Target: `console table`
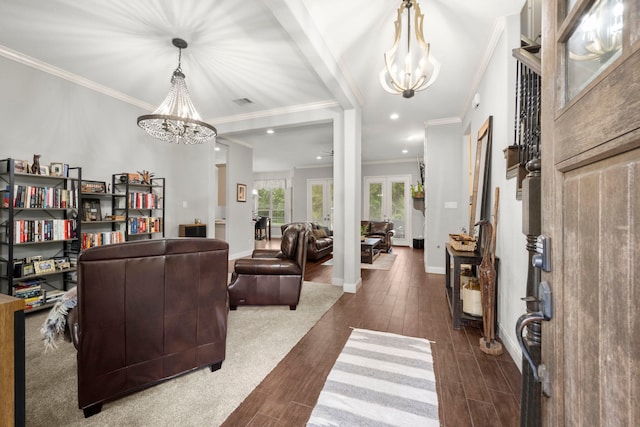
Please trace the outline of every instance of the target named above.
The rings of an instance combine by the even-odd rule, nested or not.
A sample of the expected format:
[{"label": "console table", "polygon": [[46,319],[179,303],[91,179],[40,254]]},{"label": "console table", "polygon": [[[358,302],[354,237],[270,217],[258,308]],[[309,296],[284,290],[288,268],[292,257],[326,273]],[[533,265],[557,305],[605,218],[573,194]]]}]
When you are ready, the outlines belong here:
[{"label": "console table", "polygon": [[[460,296],[460,276],[461,270],[460,266],[464,264],[468,265],[477,266],[481,264],[482,260],[482,254],[478,251],[472,252],[456,251],[447,243],[445,246],[445,257],[446,291],[452,317],[453,329],[459,329],[462,324],[474,324],[482,326],[482,317],[470,315],[463,312]],[[498,284],[499,258],[495,257],[495,263],[496,275],[495,298],[496,303],[494,307],[495,330],[497,331],[497,304]],[[451,261],[453,258],[453,273],[451,270]]]}]

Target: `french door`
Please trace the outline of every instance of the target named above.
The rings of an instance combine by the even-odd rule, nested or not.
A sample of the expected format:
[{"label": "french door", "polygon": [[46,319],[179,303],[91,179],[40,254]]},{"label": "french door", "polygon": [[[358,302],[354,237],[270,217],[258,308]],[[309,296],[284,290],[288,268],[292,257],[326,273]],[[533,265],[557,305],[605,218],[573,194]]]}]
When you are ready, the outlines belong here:
[{"label": "french door", "polygon": [[309,179],[307,182],[307,220],[316,223],[321,224],[333,229],[332,218],[333,220],[333,196],[334,192],[333,179]]},{"label": "french door", "polygon": [[411,204],[410,191],[411,175],[400,175],[396,176],[364,177],[364,200],[363,219],[375,221],[393,221],[395,234],[393,240],[393,245],[407,246],[410,244],[411,234]]}]

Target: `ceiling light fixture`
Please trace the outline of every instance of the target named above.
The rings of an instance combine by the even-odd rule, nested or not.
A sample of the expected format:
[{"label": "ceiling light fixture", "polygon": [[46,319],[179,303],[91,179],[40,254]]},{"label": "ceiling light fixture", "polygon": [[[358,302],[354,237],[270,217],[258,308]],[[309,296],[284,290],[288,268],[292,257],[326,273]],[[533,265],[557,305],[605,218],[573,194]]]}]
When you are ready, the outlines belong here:
[{"label": "ceiling light fixture", "polygon": [[217,132],[215,128],[202,120],[191,101],[185,80],[185,76],[181,69],[181,51],[188,46],[186,41],[175,37],[172,41],[173,45],[179,49],[179,56],[178,65],[171,77],[171,89],[162,104],[151,114],[139,116],[136,123],[150,135],[158,139],[169,142],[189,144],[200,144],[207,143],[215,139]]},{"label": "ceiling light fixture", "polygon": [[[384,54],[385,67],[380,74],[380,79],[383,89],[392,94],[401,94],[405,98],[412,98],[416,92],[421,91],[429,87],[437,78],[440,66],[438,62],[429,55],[430,45],[424,41],[423,26],[424,17],[416,0],[403,0],[397,11],[397,17],[394,22],[395,30],[395,39],[392,48]],[[415,9],[413,32],[411,25],[411,8]],[[406,11],[406,29],[402,25],[402,15]],[[406,51],[400,43],[402,38],[406,38]],[[396,64],[396,55],[401,61],[404,57],[404,64]],[[412,50],[411,42],[413,38],[415,42]],[[417,64],[415,71],[412,64]]]},{"label": "ceiling light fixture", "polygon": [[397,113],[393,113],[390,115],[390,119],[392,120],[396,120],[400,117],[399,116]]},{"label": "ceiling light fixture", "polygon": [[274,130],[273,129],[269,129],[265,132],[268,134],[274,134]]}]

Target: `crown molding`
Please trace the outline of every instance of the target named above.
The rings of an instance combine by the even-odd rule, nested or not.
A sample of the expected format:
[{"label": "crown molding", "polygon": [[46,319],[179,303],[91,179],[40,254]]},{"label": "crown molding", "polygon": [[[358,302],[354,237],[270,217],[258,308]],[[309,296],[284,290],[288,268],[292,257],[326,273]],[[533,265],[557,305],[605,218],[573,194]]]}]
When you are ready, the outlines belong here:
[{"label": "crown molding", "polygon": [[153,111],[157,107],[100,84],[52,65],[11,49],[0,44],[0,56],[57,77],[102,94],[135,106],[147,111]]},{"label": "crown molding", "polygon": [[291,114],[322,109],[339,107],[339,103],[335,100],[325,100],[323,101],[278,108],[266,110],[262,110],[249,113],[219,117],[208,120],[208,122],[218,124],[237,122],[287,114]]},{"label": "crown molding", "polygon": [[462,121],[461,117],[450,117],[448,118],[444,118],[429,120],[425,122],[425,128],[436,126],[446,125],[453,124],[461,123]]}]

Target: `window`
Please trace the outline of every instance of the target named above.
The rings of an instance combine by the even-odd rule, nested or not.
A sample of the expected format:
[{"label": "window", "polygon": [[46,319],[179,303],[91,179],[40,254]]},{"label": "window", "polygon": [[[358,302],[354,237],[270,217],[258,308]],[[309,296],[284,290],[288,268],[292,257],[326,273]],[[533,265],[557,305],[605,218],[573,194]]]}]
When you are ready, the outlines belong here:
[{"label": "window", "polygon": [[271,217],[271,225],[280,225],[285,224],[285,180],[261,180],[254,182],[254,188],[258,191],[257,200],[257,215],[262,216]]}]

